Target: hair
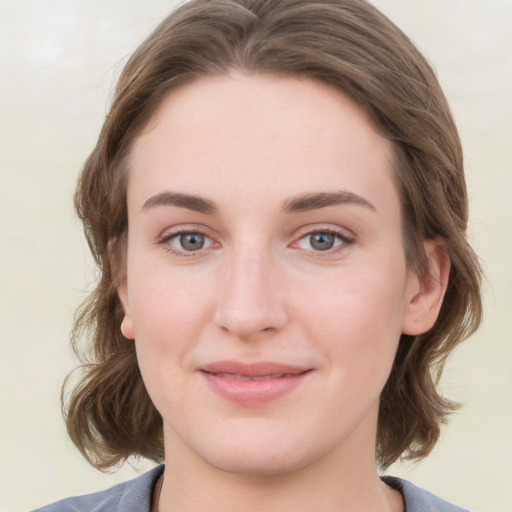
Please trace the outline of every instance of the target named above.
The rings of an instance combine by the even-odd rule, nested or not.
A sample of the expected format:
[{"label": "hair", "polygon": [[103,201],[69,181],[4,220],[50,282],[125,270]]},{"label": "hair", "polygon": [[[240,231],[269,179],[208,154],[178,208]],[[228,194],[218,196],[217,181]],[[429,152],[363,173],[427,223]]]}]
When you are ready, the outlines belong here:
[{"label": "hair", "polygon": [[[138,367],[134,343],[123,337],[119,329],[124,315],[117,292],[117,284],[125,269],[122,264],[114,268],[112,261],[124,262],[128,227],[126,193],[130,147],[172,89],[204,76],[227,75],[234,71],[306,78],[326,83],[352,99],[368,115],[375,129],[393,144],[394,154],[394,176],[401,200],[404,248],[408,265],[421,276],[428,271],[423,241],[440,238],[452,265],[445,297],[436,323],[430,331],[418,336],[402,335],[392,370],[381,396],[377,436],[377,461],[383,468],[400,458],[417,459],[427,456],[440,436],[440,426],[456,405],[440,395],[436,388],[448,354],[480,325],[482,310],[480,289],[481,275],[478,259],[466,239],[468,208],[461,143],[447,102],[431,66],[404,33],[374,7],[362,0],[190,0],[167,17],[131,56],[119,78],[112,103],[97,142],[82,171],[74,201],[99,273],[98,284],[76,314],[72,341],[81,362],[82,375],[74,385],[68,380],[63,389],[63,408],[70,437],[89,462],[104,471],[134,456],[161,462],[164,456],[162,419],[149,398]],[[80,339],[88,339],[89,346],[81,347]]]}]

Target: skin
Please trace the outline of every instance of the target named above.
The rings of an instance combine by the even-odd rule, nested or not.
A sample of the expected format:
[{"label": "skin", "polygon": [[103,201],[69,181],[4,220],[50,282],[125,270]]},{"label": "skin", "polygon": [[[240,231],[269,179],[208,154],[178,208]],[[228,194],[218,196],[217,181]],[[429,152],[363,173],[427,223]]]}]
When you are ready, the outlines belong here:
[{"label": "skin", "polygon": [[[132,147],[127,195],[129,219],[126,277],[118,289],[125,312],[122,333],[135,341],[142,375],[152,400],[163,417],[167,466],[159,504],[160,510],[237,510],[352,511],[403,510],[401,496],[381,482],[376,472],[375,445],[379,397],[389,375],[401,333],[418,334],[433,326],[441,304],[450,264],[436,242],[425,242],[431,273],[420,278],[407,268],[403,249],[400,200],[391,175],[391,145],[374,131],[364,113],[340,92],[314,81],[269,76],[234,74],[228,77],[206,77],[171,92],[150,124]],[[225,359],[245,362],[272,361],[300,366],[311,370],[298,386],[285,395],[258,406],[237,404],[214,393],[197,367]],[[337,195],[329,206],[296,201],[319,193]],[[333,247],[320,251],[310,233],[332,235]]]}]

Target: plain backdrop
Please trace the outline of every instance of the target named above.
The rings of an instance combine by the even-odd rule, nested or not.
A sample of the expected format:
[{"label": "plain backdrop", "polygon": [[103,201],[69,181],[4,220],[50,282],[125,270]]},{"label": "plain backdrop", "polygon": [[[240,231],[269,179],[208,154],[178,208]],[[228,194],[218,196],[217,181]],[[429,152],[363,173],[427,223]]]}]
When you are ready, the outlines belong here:
[{"label": "plain backdrop", "polygon": [[[129,466],[114,475],[104,475],[89,467],[66,437],[60,412],[59,397],[62,380],[75,364],[68,342],[73,312],[95,279],[94,270],[79,224],[72,209],[72,195],[77,175],[99,132],[115,80],[127,56],[174,5],[172,0],[1,0],[0,5],[0,401],[0,511],[7,512],[27,510],[68,495],[103,489],[137,473]],[[512,268],[510,257],[512,250],[512,10],[512,0],[374,0],[376,4],[416,42],[436,68],[455,115],[464,144],[472,210],[470,235],[486,269],[485,321],[480,331],[456,351],[449,363],[441,386],[448,397],[466,403],[463,409],[453,416],[433,454],[421,464],[393,466],[388,473],[406,477],[454,502],[478,512],[509,512],[512,508]],[[151,464],[140,463],[138,472]]]}]

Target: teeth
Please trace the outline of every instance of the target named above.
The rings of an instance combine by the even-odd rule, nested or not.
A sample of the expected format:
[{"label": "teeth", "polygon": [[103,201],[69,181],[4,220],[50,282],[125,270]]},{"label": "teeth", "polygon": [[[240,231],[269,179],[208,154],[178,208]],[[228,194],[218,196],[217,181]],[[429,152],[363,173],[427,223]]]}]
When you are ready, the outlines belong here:
[{"label": "teeth", "polygon": [[276,374],[260,376],[249,376],[237,374],[227,373],[216,373],[216,375],[220,377],[229,378],[235,380],[255,381],[264,380],[268,380],[289,377],[293,376],[290,374]]}]

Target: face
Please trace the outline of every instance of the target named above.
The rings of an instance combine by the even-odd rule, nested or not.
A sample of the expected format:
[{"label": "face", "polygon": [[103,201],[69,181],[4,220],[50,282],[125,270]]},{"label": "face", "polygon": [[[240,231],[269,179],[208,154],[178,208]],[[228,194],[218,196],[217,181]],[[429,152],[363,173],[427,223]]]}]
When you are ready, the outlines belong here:
[{"label": "face", "polygon": [[328,461],[374,461],[379,396],[390,372],[400,335],[413,323],[413,305],[422,285],[406,265],[401,231],[400,202],[391,174],[391,146],[373,130],[364,114],[341,93],[315,81],[265,76],[238,76],[203,78],[170,93],[152,122],[133,145],[128,186],[129,231],[126,281],[118,288],[125,312],[122,333],[135,341],[140,368],[151,399],[163,417],[166,452],[170,461],[193,460],[202,465],[245,474],[276,474]]}]

